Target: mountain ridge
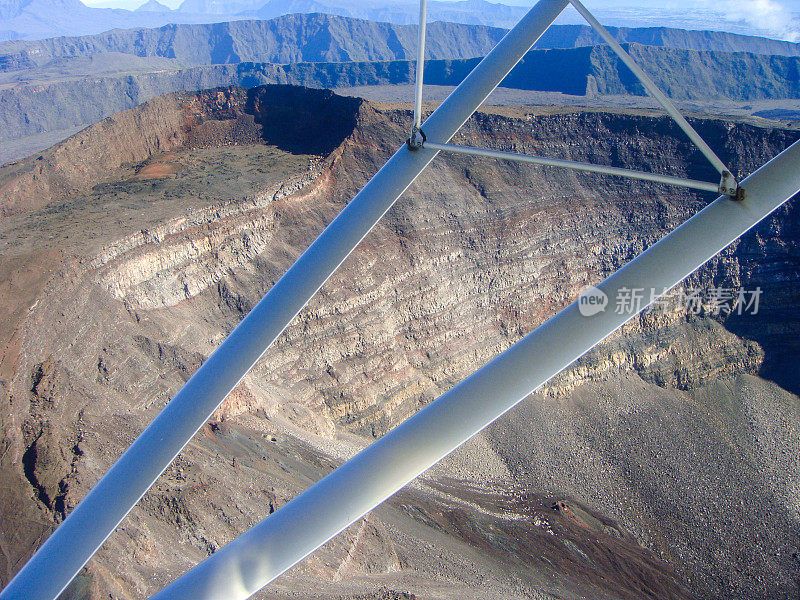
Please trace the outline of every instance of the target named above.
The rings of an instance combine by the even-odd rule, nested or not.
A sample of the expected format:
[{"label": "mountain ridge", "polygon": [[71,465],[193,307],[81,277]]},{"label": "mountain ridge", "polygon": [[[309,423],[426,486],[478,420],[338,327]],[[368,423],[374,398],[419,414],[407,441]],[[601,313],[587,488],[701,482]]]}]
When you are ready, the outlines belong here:
[{"label": "mountain ridge", "polygon": [[[10,140],[87,125],[120,110],[130,108],[160,94],[181,90],[192,90],[231,85],[254,86],[273,83],[293,84],[322,88],[409,84],[414,81],[415,63],[411,60],[279,64],[256,62],[182,67],[171,59],[152,58],[127,61],[125,73],[99,73],[104,64],[120,64],[122,57],[110,56],[104,62],[102,53],[88,57],[102,64],[90,68],[97,72],[89,89],[84,82],[87,71],[77,77],[14,83],[10,72],[0,79],[0,125]],[[702,52],[632,44],[627,46],[630,52],[646,69],[661,88],[675,100],[714,101],[744,101],[800,97],[800,57],[763,56],[747,53]],[[529,52],[504,80],[500,86],[513,89],[561,93],[577,96],[644,95],[640,83],[629,74],[607,46],[595,46],[570,49],[536,50]],[[480,59],[429,60],[426,66],[426,82],[430,85],[455,86],[464,78]],[[746,80],[736,76],[744,70],[753,74]],[[83,64],[87,58],[69,59]]]},{"label": "mountain ridge", "polygon": [[137,8],[135,10],[139,12],[169,12],[173,9],[155,0],[149,0]]},{"label": "mountain ridge", "polygon": [[[241,62],[316,62],[407,59],[416,57],[416,27],[320,14],[292,14],[268,20],[243,20],[211,24],[171,24],[149,29],[116,30],[100,34],[31,41],[7,41],[0,44],[0,72],[40,66],[56,58],[83,56],[100,52],[121,52],[143,57],[158,56],[177,59],[186,65]],[[793,56],[800,56],[800,44],[720,32],[698,32],[666,28],[613,28],[609,31],[622,43],[635,43],[691,50],[712,50]],[[427,57],[434,59],[464,58],[485,55],[505,33],[505,29],[475,25],[467,25],[440,21],[429,24]],[[587,26],[553,25],[536,44],[536,49],[565,48],[595,45],[603,41]]]},{"label": "mountain ridge", "polygon": [[[170,10],[163,12],[148,10],[141,11],[110,8],[99,8],[87,6],[78,0],[1,0],[0,5],[0,41],[33,40],[46,39],[61,36],[90,35],[116,29],[130,29],[140,27],[157,27],[172,23],[203,23],[220,21],[216,17],[209,15],[185,14]],[[231,15],[229,19],[237,19],[236,15]]]},{"label": "mountain ridge", "polygon": [[[292,14],[269,20],[247,20],[210,24],[172,24],[153,29],[117,30],[97,35],[0,44],[0,71],[22,69],[42,65],[56,58],[84,56],[102,52],[119,52],[143,57],[156,56],[176,59],[186,65],[193,65],[250,61],[280,63],[303,62],[320,62],[409,58],[415,55],[416,35],[413,27],[319,14]],[[504,29],[438,22],[430,25],[431,38],[428,48],[429,56],[436,58],[453,58],[484,55],[505,33]]]},{"label": "mountain ridge", "polygon": [[[419,9],[415,3],[372,2],[367,6],[356,0],[253,0],[187,0],[176,10],[131,10],[90,7],[72,2],[67,6],[60,0],[0,0],[0,11],[3,21],[0,25],[0,40],[43,39],[60,36],[78,36],[95,34],[119,28],[155,27],[171,23],[213,23],[253,18],[273,17],[290,12],[316,12],[404,25],[417,23]],[[637,15],[600,9],[597,15],[606,25],[625,27],[639,27],[665,24],[694,31],[715,30],[758,36],[771,35],[779,40],[795,38],[786,35],[787,27],[779,27],[775,30],[765,30],[743,21],[735,22],[726,19],[724,14],[711,18],[707,15],[688,18],[680,15],[658,21],[651,13]],[[437,20],[487,26],[510,28],[525,14],[528,8],[476,0],[449,2],[433,0],[428,6],[429,22]],[[584,24],[577,15],[563,15],[559,22]]]}]

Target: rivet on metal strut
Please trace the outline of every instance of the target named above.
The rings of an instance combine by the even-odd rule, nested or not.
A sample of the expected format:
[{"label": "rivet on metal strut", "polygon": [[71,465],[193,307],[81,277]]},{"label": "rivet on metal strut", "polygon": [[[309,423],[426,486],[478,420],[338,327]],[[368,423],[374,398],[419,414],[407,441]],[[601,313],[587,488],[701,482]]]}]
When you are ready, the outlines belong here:
[{"label": "rivet on metal strut", "polygon": [[728,170],[722,172],[719,188],[720,194],[728,195],[733,201],[740,201],[744,200],[744,189],[739,186],[736,180]]},{"label": "rivet on metal strut", "polygon": [[427,141],[427,137],[421,128],[415,127],[412,130],[411,136],[407,139],[406,143],[410,151],[415,151],[423,147],[425,142]]}]

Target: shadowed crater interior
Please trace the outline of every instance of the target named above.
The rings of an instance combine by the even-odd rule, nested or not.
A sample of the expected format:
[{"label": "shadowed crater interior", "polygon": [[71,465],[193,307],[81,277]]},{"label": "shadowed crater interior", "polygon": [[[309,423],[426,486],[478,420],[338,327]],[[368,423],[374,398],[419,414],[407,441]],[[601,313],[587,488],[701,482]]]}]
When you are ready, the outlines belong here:
[{"label": "shadowed crater interior", "polygon": [[253,112],[256,120],[262,127],[263,138],[266,143],[296,154],[311,154],[326,155],[339,146],[345,138],[351,134],[356,126],[358,110],[362,102],[359,98],[341,97],[328,90],[312,90],[298,86],[276,85],[255,88],[248,90],[247,112]]}]

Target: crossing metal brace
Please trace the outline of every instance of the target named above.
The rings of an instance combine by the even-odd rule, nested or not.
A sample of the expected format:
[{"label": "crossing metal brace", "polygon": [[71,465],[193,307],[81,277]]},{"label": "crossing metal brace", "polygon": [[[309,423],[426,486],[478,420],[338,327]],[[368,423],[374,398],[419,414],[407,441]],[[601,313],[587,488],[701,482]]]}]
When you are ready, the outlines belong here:
[{"label": "crossing metal brace", "polygon": [[[421,125],[421,67],[415,105],[415,126],[424,142],[413,150],[404,143],[262,298],[51,535],[0,594],[0,600],[55,600],[120,522],[315,293],[442,149],[454,151],[447,143],[571,1],[578,8],[578,0],[540,0],[424,122],[430,142],[425,143]],[[396,492],[584,354],[635,315],[607,311],[586,318],[575,302],[343,465],[152,597],[161,600],[244,600]],[[800,191],[800,145],[799,141],[743,181],[748,192],[741,202],[730,202],[732,188],[739,188],[729,171],[710,149],[704,153],[720,172],[725,189],[723,195],[597,286],[606,296],[641,285],[667,290],[683,279]],[[572,167],[640,178],[659,177],[663,183],[679,184],[665,176],[573,163]],[[565,166],[555,159],[528,156],[527,161]],[[419,61],[424,57],[424,31],[420,32]],[[490,156],[493,150],[466,149]],[[717,185],[691,181],[693,187]]]},{"label": "crossing metal brace", "polygon": [[611,48],[642,84],[647,92],[656,100],[706,158],[720,175],[718,184],[646,172],[565,160],[462,146],[428,140],[421,128],[421,113],[426,26],[426,0],[420,1],[419,40],[415,86],[414,121],[411,135],[408,140],[408,148],[415,151],[426,144],[432,149],[481,157],[561,167],[581,171],[592,172],[655,182],[722,194],[739,201],[744,198],[744,190],[740,188],[731,171],[683,116],[679,110],[605,28],[579,0],[568,0],[573,6]]},{"label": "crossing metal brace", "polygon": [[412,131],[407,143],[409,149],[415,150],[423,146],[427,138],[421,128],[422,118],[422,107],[424,67],[426,38],[427,0],[420,0],[420,9],[418,35],[418,48],[415,78],[414,110]]}]

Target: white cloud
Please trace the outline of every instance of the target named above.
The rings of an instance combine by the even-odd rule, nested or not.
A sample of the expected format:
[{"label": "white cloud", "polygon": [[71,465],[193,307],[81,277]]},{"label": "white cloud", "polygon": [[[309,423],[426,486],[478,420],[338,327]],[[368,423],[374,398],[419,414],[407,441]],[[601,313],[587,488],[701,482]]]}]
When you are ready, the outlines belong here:
[{"label": "white cloud", "polygon": [[[795,11],[800,10],[800,2],[796,0],[701,0],[692,4],[697,8],[701,8],[717,14],[725,21],[745,25],[757,30],[770,37],[796,42],[800,42],[800,17]],[[682,1],[675,4],[683,4]]]},{"label": "white cloud", "polygon": [[724,5],[725,16],[730,20],[737,21],[744,21],[777,37],[795,42],[800,41],[800,25],[788,8],[775,0],[728,0]]}]

